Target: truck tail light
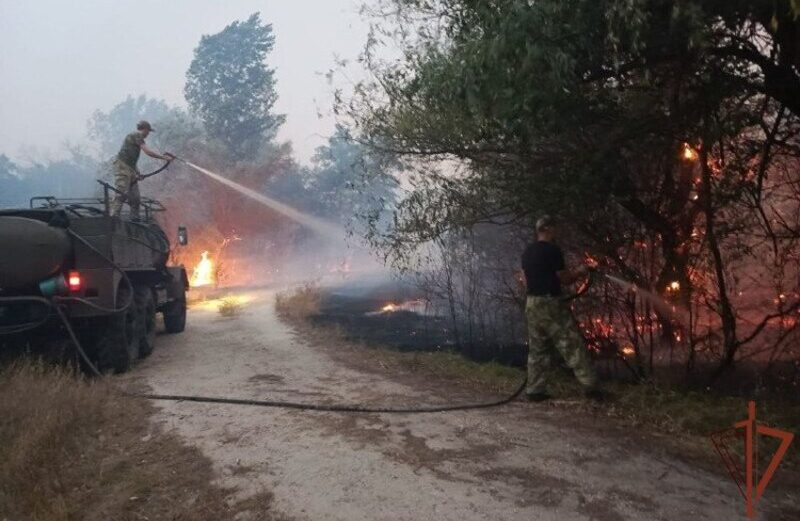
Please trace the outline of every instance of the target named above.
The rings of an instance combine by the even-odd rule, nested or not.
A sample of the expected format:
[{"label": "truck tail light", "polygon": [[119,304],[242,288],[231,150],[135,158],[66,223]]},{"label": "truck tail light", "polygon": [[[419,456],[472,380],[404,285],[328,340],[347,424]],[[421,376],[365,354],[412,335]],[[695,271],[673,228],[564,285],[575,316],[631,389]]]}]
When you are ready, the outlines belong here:
[{"label": "truck tail light", "polygon": [[82,279],[80,273],[77,271],[69,271],[67,279],[67,286],[70,292],[74,293],[79,292],[82,288]]}]

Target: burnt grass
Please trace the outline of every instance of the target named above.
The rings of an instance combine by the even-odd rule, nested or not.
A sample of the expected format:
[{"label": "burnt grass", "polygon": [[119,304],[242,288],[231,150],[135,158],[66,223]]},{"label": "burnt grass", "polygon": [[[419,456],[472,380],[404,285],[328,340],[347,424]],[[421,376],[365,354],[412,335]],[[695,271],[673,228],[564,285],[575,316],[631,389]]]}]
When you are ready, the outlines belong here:
[{"label": "burnt grass", "polygon": [[[395,281],[376,284],[350,283],[319,290],[319,308],[304,318],[313,326],[335,326],[349,341],[404,352],[449,352],[458,354],[471,361],[482,363],[494,362],[503,365],[518,368],[525,368],[528,354],[527,344],[523,341],[512,343],[499,343],[491,339],[480,339],[474,342],[459,342],[452,329],[450,317],[442,315],[424,314],[403,310],[380,313],[381,308],[388,303],[400,303],[422,298],[422,291],[409,284]],[[630,370],[617,360],[596,360],[596,367],[601,378],[631,383],[634,379]],[[561,360],[555,359],[562,372],[566,376],[572,373]]]},{"label": "burnt grass", "polygon": [[[525,368],[527,356],[527,346],[524,341],[504,345],[490,339],[482,339],[472,342],[459,342],[452,330],[450,316],[426,314],[403,310],[380,313],[381,308],[388,303],[399,303],[423,298],[421,291],[410,284],[394,281],[378,283],[346,283],[318,291],[318,308],[306,317],[310,324],[318,326],[334,326],[350,341],[406,352],[452,352],[478,363],[494,362],[511,367]],[[703,392],[712,391],[717,395],[745,398],[761,397],[800,404],[800,361],[774,362],[767,371],[761,362],[751,361],[734,366],[710,383],[711,377],[717,366],[716,362],[698,361],[689,374],[684,363],[677,361],[673,364],[659,363],[651,377],[661,385],[673,389]],[[634,362],[606,354],[593,360],[600,379],[629,384],[640,383]],[[566,376],[572,374],[562,360],[555,357],[554,361]]]},{"label": "burnt grass", "polygon": [[455,352],[474,362],[493,362],[516,367],[524,367],[528,348],[522,343],[508,345],[489,342],[471,343],[458,343],[448,317],[403,310],[380,313],[381,308],[388,303],[399,303],[422,298],[419,290],[399,282],[392,282],[369,287],[343,285],[322,292],[318,312],[307,318],[312,325],[337,327],[350,341],[390,348],[402,352]]}]

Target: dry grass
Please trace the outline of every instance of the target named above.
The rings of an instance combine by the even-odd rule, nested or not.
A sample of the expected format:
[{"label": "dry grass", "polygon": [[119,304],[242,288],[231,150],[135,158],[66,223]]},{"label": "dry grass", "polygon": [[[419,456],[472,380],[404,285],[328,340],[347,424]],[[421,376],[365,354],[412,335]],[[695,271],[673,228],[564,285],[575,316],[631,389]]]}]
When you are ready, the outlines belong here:
[{"label": "dry grass", "polygon": [[242,303],[238,298],[234,297],[223,297],[217,307],[218,313],[224,317],[231,317],[237,315],[242,308]]},{"label": "dry grass", "polygon": [[321,292],[316,284],[308,283],[290,292],[284,292],[276,295],[276,310],[281,317],[292,319],[304,319],[317,313],[320,309],[321,297]]},{"label": "dry grass", "polygon": [[186,446],[176,436],[162,432],[148,421],[151,408],[149,402],[120,395],[107,381],[88,381],[76,377],[67,370],[28,363],[18,363],[0,372],[0,518],[10,521],[123,520],[171,520],[214,521],[233,518],[239,512],[247,512],[245,519],[277,519],[270,510],[271,495],[264,493],[240,503],[230,501],[231,491],[212,485],[213,474],[210,462],[195,448]]}]

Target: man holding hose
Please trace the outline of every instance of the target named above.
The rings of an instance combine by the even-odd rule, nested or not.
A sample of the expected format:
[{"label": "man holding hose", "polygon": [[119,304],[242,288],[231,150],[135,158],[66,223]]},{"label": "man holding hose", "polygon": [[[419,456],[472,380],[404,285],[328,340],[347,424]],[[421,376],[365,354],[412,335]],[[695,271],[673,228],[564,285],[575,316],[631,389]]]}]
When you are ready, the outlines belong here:
[{"label": "man holding hose", "polygon": [[566,269],[563,253],[554,242],[556,235],[555,223],[548,215],[537,220],[536,227],[537,240],[528,246],[522,256],[522,266],[525,277],[527,293],[526,310],[529,342],[527,396],[529,400],[539,402],[552,398],[547,392],[547,377],[550,370],[553,348],[557,351],[571,369],[584,388],[587,397],[599,401],[605,397],[605,393],[598,387],[596,374],[592,368],[584,339],[578,328],[567,304],[562,298],[562,285],[568,285],[588,274],[589,268],[583,265],[574,270]]},{"label": "man holding hose", "polygon": [[148,148],[145,143],[145,138],[154,131],[149,122],[143,120],[138,123],[136,131],[126,136],[119,152],[113,163],[113,167],[115,175],[115,187],[117,191],[113,200],[111,212],[113,216],[119,216],[124,202],[127,200],[131,209],[131,219],[139,220],[140,195],[138,184],[140,174],[137,168],[137,162],[142,151],[150,157],[170,162],[175,157],[168,153],[160,154]]}]

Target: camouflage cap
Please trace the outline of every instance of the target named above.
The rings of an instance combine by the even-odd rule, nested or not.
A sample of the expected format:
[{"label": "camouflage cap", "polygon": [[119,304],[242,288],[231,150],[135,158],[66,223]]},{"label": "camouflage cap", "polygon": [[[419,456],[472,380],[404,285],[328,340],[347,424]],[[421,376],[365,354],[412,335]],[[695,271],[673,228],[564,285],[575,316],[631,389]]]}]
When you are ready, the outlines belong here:
[{"label": "camouflage cap", "polygon": [[145,120],[142,120],[137,123],[136,129],[137,127],[137,130],[147,130],[151,132],[155,131],[149,122]]}]

